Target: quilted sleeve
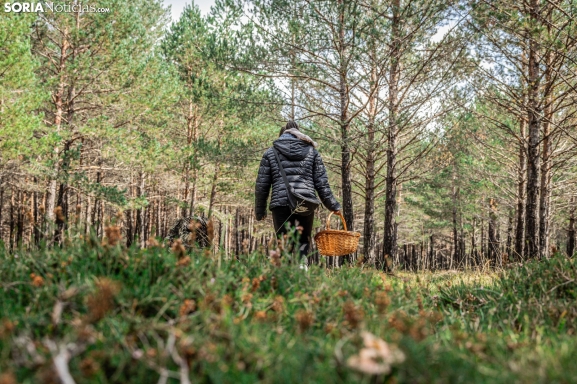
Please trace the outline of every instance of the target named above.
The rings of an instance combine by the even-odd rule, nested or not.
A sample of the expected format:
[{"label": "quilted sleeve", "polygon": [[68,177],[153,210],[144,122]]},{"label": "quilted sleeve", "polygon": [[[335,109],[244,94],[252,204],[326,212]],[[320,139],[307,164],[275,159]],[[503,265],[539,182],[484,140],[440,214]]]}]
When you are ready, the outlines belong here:
[{"label": "quilted sleeve", "polygon": [[333,195],[329,185],[328,178],[325,166],[319,153],[315,149],[315,154],[313,168],[313,177],[315,189],[320,197],[321,201],[326,208],[332,211],[337,211],[342,208]]},{"label": "quilted sleeve", "polygon": [[266,206],[271,187],[272,182],[271,169],[270,163],[267,156],[268,150],[263,156],[260,165],[256,181],[255,190],[255,214],[257,220],[263,220],[266,216]]}]

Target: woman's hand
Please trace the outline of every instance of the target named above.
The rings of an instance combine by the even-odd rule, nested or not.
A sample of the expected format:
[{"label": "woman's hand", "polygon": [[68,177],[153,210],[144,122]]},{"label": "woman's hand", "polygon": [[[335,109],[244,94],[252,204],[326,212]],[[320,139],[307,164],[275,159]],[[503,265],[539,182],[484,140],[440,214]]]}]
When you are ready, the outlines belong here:
[{"label": "woman's hand", "polygon": [[341,214],[340,210],[336,210],[338,211],[333,211],[333,215],[334,214],[341,216]]}]

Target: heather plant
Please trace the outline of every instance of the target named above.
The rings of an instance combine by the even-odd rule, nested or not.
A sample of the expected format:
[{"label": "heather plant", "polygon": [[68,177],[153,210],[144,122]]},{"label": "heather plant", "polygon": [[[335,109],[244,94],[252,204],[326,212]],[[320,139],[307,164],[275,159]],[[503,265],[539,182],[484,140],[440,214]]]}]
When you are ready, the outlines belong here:
[{"label": "heather plant", "polygon": [[[63,247],[28,252],[0,253],[0,370],[3,382],[34,383],[60,382],[64,377],[87,383],[236,382],[412,382],[568,382],[576,373],[571,358],[575,353],[575,261],[559,257],[539,263],[530,263],[489,275],[466,273],[386,274],[358,267],[330,269],[313,266],[305,271],[289,259],[288,248],[282,241],[268,254],[262,251],[231,258],[197,249],[163,248],[158,241],[148,241],[148,249],[125,248],[120,241],[100,241],[88,235]],[[113,226],[107,230],[112,237],[116,236]]]}]

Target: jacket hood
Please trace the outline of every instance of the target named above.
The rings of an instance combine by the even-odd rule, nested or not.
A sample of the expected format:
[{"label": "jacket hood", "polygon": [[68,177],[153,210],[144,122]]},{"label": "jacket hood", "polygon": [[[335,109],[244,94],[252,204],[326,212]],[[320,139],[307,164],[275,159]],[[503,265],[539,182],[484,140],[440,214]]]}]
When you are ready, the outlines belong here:
[{"label": "jacket hood", "polygon": [[293,161],[300,161],[304,159],[312,148],[313,144],[307,141],[292,136],[290,137],[281,137],[273,142],[274,148],[287,159]]},{"label": "jacket hood", "polygon": [[288,133],[299,139],[309,143],[313,145],[315,148],[319,145],[307,135],[303,133],[297,129],[293,128],[285,129],[284,133]]}]

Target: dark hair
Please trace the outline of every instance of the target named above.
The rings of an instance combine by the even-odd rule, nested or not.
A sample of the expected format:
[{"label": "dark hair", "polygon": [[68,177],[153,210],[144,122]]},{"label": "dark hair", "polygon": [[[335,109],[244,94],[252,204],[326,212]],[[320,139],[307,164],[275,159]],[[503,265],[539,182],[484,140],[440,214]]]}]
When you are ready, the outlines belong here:
[{"label": "dark hair", "polygon": [[299,130],[299,126],[295,121],[291,120],[289,120],[285,126],[286,127],[281,128],[279,135],[280,136],[288,129],[295,129]]}]

